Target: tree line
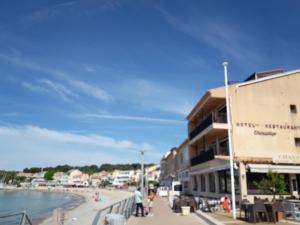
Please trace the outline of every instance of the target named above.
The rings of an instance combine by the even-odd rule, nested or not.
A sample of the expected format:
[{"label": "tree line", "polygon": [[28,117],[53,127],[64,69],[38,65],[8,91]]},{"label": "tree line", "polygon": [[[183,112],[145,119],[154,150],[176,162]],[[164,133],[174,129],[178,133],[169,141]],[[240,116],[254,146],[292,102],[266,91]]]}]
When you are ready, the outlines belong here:
[{"label": "tree line", "polygon": [[[77,169],[81,171],[90,175],[94,173],[100,172],[103,171],[111,172],[115,170],[134,170],[141,169],[141,165],[138,163],[134,163],[130,164],[103,164],[99,166],[95,165],[77,166],[63,165],[59,165],[55,167],[37,167],[27,168],[23,169],[23,172],[28,173],[35,173],[43,171],[53,171],[66,172],[72,169]],[[149,164],[145,164],[145,168],[153,165],[155,164],[151,163]]]}]

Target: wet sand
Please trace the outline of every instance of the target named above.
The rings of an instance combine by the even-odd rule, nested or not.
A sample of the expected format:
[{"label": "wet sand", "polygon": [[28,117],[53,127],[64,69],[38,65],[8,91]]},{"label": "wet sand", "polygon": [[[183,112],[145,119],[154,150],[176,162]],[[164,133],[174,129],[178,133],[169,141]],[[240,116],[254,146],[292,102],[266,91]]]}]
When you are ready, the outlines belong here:
[{"label": "wet sand", "polygon": [[[84,188],[80,189],[76,188],[67,188],[69,189],[55,190],[52,191],[62,191],[75,194],[81,197],[81,200],[77,202],[73,205],[66,209],[65,213],[65,217],[64,224],[67,225],[92,225],[93,221],[97,214],[99,210],[108,206],[113,203],[121,200],[128,197],[132,196],[134,193],[122,190],[116,190]],[[34,224],[45,225],[52,225],[52,215],[47,218],[42,220],[38,220],[34,221]],[[100,193],[100,201],[95,201],[94,198],[96,190]]]}]

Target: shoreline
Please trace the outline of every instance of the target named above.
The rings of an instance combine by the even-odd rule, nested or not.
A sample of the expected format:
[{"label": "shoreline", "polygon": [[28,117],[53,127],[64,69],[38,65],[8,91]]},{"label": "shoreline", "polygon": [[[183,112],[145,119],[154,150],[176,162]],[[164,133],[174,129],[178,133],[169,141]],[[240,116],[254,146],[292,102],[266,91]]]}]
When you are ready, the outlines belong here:
[{"label": "shoreline", "polygon": [[[46,192],[56,192],[65,193],[71,195],[76,200],[72,200],[71,203],[60,207],[64,209],[65,216],[64,225],[80,225],[91,224],[100,210],[112,204],[121,200],[129,197],[134,194],[130,190],[114,189],[87,188],[52,188],[40,187],[38,188],[25,189],[23,188],[11,188],[3,190],[5,191],[23,191]],[[33,225],[52,225],[53,209],[51,213],[51,211],[45,213],[38,218],[33,219],[31,218]],[[100,192],[100,201],[95,201],[94,197],[96,192]]]},{"label": "shoreline", "polygon": [[[50,190],[49,191],[50,192],[54,192],[67,193],[71,195],[75,200],[70,203],[63,206],[61,208],[66,212],[73,210],[86,202],[86,198],[84,195],[67,191],[68,190]],[[53,215],[53,211],[46,213],[39,218],[33,219],[32,220],[33,225],[39,225],[44,223],[45,221],[50,220],[51,220]],[[45,192],[49,190],[37,190],[36,191],[44,191],[46,191]],[[32,190],[34,191],[36,190]],[[74,196],[76,197],[73,197]],[[78,199],[75,199],[76,198]]]},{"label": "shoreline", "polygon": [[[64,192],[69,194],[73,194],[81,198],[76,204],[63,208],[65,213],[65,217],[64,224],[67,225],[79,225],[91,224],[97,213],[101,209],[106,207],[115,202],[119,201],[132,195],[133,193],[126,190],[105,189],[93,188],[68,188],[64,189],[56,190],[54,189],[50,191]],[[34,220],[34,225],[52,225],[52,211],[48,216],[41,219]],[[96,191],[100,193],[100,201],[94,201],[94,195]]]},{"label": "shoreline", "polygon": [[[56,208],[61,208],[65,210],[66,212],[74,209],[78,207],[86,202],[86,200],[85,196],[73,190],[71,190],[71,191],[66,188],[54,188],[50,189],[45,187],[31,188],[24,188],[8,187],[10,188],[6,188],[0,189],[0,191],[9,192],[48,192],[61,193],[65,193],[71,196],[72,200],[68,203],[65,203],[65,204],[58,207]],[[37,217],[38,218],[34,218],[30,217],[31,221],[33,225],[37,225],[41,224],[47,219],[52,218],[53,210],[51,211],[45,212]]]}]

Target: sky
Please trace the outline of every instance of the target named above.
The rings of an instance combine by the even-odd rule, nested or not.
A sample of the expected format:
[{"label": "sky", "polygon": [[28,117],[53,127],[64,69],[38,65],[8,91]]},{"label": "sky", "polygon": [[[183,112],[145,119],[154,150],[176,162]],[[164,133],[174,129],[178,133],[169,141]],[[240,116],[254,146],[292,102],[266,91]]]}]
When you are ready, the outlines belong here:
[{"label": "sky", "polygon": [[109,163],[131,163],[140,161],[140,149],[145,150],[145,162],[158,163],[164,153],[174,146],[180,145],[187,137],[187,125],[186,116],[206,90],[224,84],[222,61],[229,61],[228,74],[231,82],[241,81],[255,71],[277,68],[288,70],[300,68],[299,58],[300,54],[300,16],[299,12],[300,2],[295,0],[281,1],[276,0],[268,1],[209,0],[205,1],[197,0],[182,1],[178,0],[93,0],[27,1],[3,0],[0,4],[0,169],[15,170],[36,166],[43,167],[61,164],[82,165]]}]

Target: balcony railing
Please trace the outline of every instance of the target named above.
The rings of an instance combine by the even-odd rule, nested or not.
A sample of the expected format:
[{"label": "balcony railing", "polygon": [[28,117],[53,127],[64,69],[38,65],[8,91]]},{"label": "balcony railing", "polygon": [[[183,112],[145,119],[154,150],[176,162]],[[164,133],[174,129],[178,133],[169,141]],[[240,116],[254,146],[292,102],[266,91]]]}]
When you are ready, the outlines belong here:
[{"label": "balcony railing", "polygon": [[220,156],[228,156],[229,154],[229,148],[227,147],[219,146],[219,148],[216,147],[218,146],[209,146],[206,151],[201,151],[201,153],[193,158],[191,160],[191,166],[197,165],[211,160],[215,159],[215,156],[219,155]]},{"label": "balcony railing", "polygon": [[197,165],[214,159],[214,152],[213,150],[209,150],[207,151],[203,151],[197,156],[191,159],[191,166]]},{"label": "balcony railing", "polygon": [[227,123],[227,114],[225,113],[214,113],[216,112],[212,113],[201,122],[200,123],[200,124],[195,127],[192,132],[190,132],[189,136],[190,140],[191,140],[208,127],[214,122],[219,123]]}]

